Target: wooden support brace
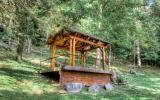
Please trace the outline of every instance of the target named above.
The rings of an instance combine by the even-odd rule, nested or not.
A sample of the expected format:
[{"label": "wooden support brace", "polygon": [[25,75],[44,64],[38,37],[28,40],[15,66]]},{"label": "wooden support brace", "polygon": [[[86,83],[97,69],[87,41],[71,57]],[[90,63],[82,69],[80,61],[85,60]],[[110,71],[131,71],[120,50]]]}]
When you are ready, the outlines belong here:
[{"label": "wooden support brace", "polygon": [[70,36],[70,38],[75,39],[82,42],[87,43],[91,45],[93,45],[99,47],[105,47],[105,46],[92,42],[88,40],[83,39],[78,37],[72,36]]}]

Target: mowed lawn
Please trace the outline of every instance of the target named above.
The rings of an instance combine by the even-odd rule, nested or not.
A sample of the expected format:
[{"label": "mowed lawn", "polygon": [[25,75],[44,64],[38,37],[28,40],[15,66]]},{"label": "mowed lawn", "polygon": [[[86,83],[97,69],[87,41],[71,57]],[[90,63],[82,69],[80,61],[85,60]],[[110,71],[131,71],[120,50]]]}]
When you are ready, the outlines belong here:
[{"label": "mowed lawn", "polygon": [[83,89],[80,93],[72,94],[73,93],[60,94],[59,91],[59,84],[38,74],[39,70],[43,68],[33,63],[28,59],[26,59],[20,62],[16,62],[14,59],[10,59],[4,58],[6,59],[1,59],[0,64],[0,100],[160,100],[160,69],[156,68],[142,68],[137,70],[137,75],[129,74],[127,65],[118,66],[114,66],[119,73],[127,80],[127,85],[118,85],[114,86],[114,90],[110,91],[107,91],[104,89],[99,93],[96,94],[87,92],[87,89]]}]

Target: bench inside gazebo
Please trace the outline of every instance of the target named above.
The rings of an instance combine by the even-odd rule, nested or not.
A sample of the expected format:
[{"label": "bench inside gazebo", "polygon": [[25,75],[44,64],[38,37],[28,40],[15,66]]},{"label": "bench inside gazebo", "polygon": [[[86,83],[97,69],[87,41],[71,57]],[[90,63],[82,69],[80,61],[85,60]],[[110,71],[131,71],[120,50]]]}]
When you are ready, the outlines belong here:
[{"label": "bench inside gazebo", "polygon": [[[50,35],[48,38],[47,43],[52,49],[52,55],[51,70],[53,71],[57,71],[56,60],[56,50],[59,49],[67,51],[69,56],[69,63],[65,65],[59,70],[58,70],[60,78],[59,77],[59,82],[61,86],[63,86],[69,82],[82,83],[87,86],[89,86],[93,84],[94,83],[96,83],[100,85],[105,85],[105,84],[110,82],[111,74],[106,68],[106,56],[105,49],[111,44],[101,39],[87,33],[84,33],[79,31],[75,29],[65,28],[60,28],[54,35],[50,34]],[[100,60],[102,64],[101,69],[90,68],[86,67],[85,62],[90,59],[86,59],[86,55],[88,52],[98,48],[101,52],[101,57],[102,59]],[[77,65],[76,66],[75,60],[76,53],[78,53],[79,63],[81,64]]]}]

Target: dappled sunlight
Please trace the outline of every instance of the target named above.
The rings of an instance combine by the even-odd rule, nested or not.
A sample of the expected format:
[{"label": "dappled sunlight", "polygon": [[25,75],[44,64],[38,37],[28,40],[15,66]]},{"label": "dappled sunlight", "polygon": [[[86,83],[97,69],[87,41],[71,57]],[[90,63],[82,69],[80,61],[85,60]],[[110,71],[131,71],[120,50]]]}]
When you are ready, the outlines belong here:
[{"label": "dappled sunlight", "polygon": [[[136,76],[128,73],[129,67],[128,69],[126,64],[126,66],[113,66],[109,67],[109,70],[113,70],[117,72],[117,75],[121,75],[126,78],[127,84],[128,85],[119,86],[115,86],[113,91],[110,91],[102,90],[102,92],[96,94],[87,92],[87,89],[83,90],[80,93],[72,94],[71,93],[61,94],[58,92],[60,88],[59,89],[59,84],[56,83],[50,79],[43,77],[37,73],[39,69],[43,69],[41,68],[43,67],[39,67],[39,60],[40,59],[36,58],[31,60],[24,59],[20,62],[17,62],[13,60],[8,60],[1,62],[0,63],[0,94],[3,97],[9,96],[8,98],[12,99],[13,97],[20,100],[24,97],[28,99],[46,99],[57,100],[57,98],[61,100],[74,100],[74,98],[77,98],[81,100],[98,100],[96,99],[103,100],[108,100],[112,99],[119,100],[125,100],[125,99],[129,100],[133,100],[136,98],[137,100],[150,99],[158,98],[160,94],[160,78],[156,75],[160,75],[156,73],[155,75],[154,70],[150,69],[145,70],[143,69],[139,69],[138,68]],[[20,94],[23,97],[19,97]]]},{"label": "dappled sunlight", "polygon": [[[150,98],[143,96],[145,97],[139,97],[139,100],[148,100]],[[134,100],[133,98],[132,100]],[[151,99],[152,99],[152,98],[151,97]]]},{"label": "dappled sunlight", "polygon": [[38,87],[39,86],[36,86],[32,87],[31,91],[27,93],[32,94],[37,94],[38,95],[43,94],[43,90]]},{"label": "dappled sunlight", "polygon": [[115,72],[120,72],[125,69],[123,69],[123,68],[115,66],[110,66],[109,69],[112,70],[117,71]]},{"label": "dappled sunlight", "polygon": [[[16,83],[16,79],[10,77],[5,75],[1,75],[0,78],[0,91],[3,90],[5,90],[14,91],[18,89],[16,84],[14,83]],[[0,72],[0,74],[1,74],[1,73]]]},{"label": "dappled sunlight", "polygon": [[150,80],[155,82],[159,81],[160,83],[160,78],[149,78]]},{"label": "dappled sunlight", "polygon": [[2,63],[0,63],[0,68],[10,68],[12,66],[10,64]]},{"label": "dappled sunlight", "polygon": [[154,94],[159,94],[160,96],[160,89],[147,87],[143,86],[135,86],[136,89],[140,89],[145,91],[145,90],[149,91]]}]

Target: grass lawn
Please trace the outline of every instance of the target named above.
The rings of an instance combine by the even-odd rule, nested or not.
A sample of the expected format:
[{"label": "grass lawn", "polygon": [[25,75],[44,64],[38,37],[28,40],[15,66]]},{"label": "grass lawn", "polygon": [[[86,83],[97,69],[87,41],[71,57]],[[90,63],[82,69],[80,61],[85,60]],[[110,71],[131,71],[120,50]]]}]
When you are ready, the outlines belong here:
[{"label": "grass lawn", "polygon": [[[38,65],[34,64],[30,58],[26,56],[24,60],[20,62],[16,62],[13,58],[8,59],[7,57],[0,57],[0,100],[99,100],[151,100],[160,100],[160,69],[154,68],[142,68],[137,70],[137,75],[132,75],[126,72],[127,70],[128,72],[127,65],[118,66],[114,66],[115,69],[125,77],[128,83],[127,85],[123,85],[115,86],[114,90],[112,91],[105,91],[104,89],[99,93],[95,94],[87,92],[85,89],[79,93],[73,94],[69,93],[65,94],[61,94],[58,92],[59,88],[59,86],[57,83],[39,75],[38,72],[41,69]],[[34,60],[39,59],[34,56]],[[3,54],[2,51],[1,54]]]}]

